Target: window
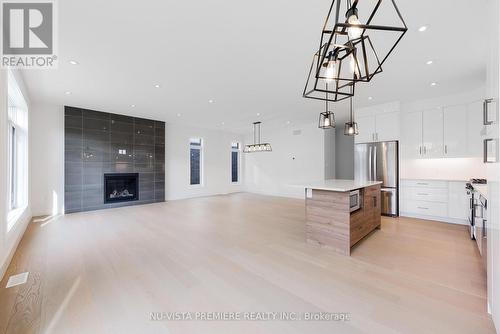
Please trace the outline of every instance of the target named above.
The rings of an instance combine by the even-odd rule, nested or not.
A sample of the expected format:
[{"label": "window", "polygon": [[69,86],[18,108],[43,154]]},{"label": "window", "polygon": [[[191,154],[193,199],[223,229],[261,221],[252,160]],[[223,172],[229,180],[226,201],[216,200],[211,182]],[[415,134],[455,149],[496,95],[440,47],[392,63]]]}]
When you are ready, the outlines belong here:
[{"label": "window", "polygon": [[231,146],[231,182],[234,183],[238,183],[239,181],[239,164],[240,148],[240,144],[238,143],[232,143]]},{"label": "window", "polygon": [[202,139],[198,138],[190,139],[190,185],[202,185]]},{"label": "window", "polygon": [[8,78],[8,165],[7,163],[9,185],[8,200],[9,208],[7,217],[9,230],[13,227],[28,204],[28,110],[26,102],[21,92],[12,72],[8,71]]}]

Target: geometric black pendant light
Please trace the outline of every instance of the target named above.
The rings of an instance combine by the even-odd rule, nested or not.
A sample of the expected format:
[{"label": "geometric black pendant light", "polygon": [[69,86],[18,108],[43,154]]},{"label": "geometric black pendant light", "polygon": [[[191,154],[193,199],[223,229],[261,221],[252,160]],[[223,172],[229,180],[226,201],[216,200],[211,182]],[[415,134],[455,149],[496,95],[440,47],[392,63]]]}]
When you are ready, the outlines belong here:
[{"label": "geometric black pendant light", "polygon": [[367,56],[362,61],[369,71],[355,81],[370,81],[374,75],[382,71],[382,66],[400,41],[408,29],[394,0],[333,0],[322,33],[322,43],[326,43],[328,46],[320,61],[324,62],[328,56],[328,52],[339,43],[344,43],[346,39],[357,49],[357,56]]},{"label": "geometric black pendant light", "polygon": [[307,98],[325,100],[328,92],[328,101],[336,102],[354,96],[354,85],[358,82],[368,82],[377,74],[382,72],[382,66],[406,32],[407,27],[394,0],[333,0],[327,18],[323,27],[319,49],[314,56],[303,94]]},{"label": "geometric black pendant light", "polygon": [[303,94],[304,97],[319,100],[324,100],[336,102],[350,97],[354,94],[353,85],[356,75],[354,69],[359,67],[356,55],[356,49],[349,45],[338,45],[332,48],[327,54],[325,60],[321,61],[327,49],[327,44],[324,44],[315,54],[309,70],[309,74],[306,83]]}]

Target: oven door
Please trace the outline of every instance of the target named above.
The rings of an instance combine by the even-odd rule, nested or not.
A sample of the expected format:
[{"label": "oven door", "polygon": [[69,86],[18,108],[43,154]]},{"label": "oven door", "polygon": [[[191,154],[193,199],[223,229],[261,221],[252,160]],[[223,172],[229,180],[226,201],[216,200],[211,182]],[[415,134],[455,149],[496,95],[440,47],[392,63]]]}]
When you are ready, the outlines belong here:
[{"label": "oven door", "polygon": [[469,202],[468,219],[470,230],[470,236],[473,241],[475,238],[475,202],[474,195],[473,191],[468,191],[469,198]]}]

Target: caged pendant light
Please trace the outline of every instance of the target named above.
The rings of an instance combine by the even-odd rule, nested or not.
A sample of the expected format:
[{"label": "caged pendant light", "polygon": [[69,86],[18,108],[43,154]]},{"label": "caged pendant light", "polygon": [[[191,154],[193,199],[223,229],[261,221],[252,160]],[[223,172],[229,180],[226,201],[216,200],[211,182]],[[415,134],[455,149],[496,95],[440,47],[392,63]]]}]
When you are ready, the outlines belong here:
[{"label": "caged pendant light", "polygon": [[318,127],[321,129],[330,129],[335,128],[336,125],[334,113],[330,111],[329,112],[329,107],[328,96],[326,96],[325,107],[325,112],[320,113],[319,119],[319,123]]},{"label": "caged pendant light", "polygon": [[326,43],[327,45],[322,56],[321,62],[325,62],[329,55],[330,50],[340,43],[348,43],[357,49],[358,62],[362,66],[358,69],[363,72],[354,80],[368,82],[377,74],[382,72],[382,66],[396,47],[408,29],[404,20],[394,0],[333,0],[322,33],[321,44]]},{"label": "caged pendant light", "polygon": [[350,113],[349,122],[345,123],[344,131],[344,135],[350,136],[354,136],[359,134],[358,125],[354,120],[354,113],[352,99],[351,97],[350,102]]},{"label": "caged pendant light", "polygon": [[261,140],[261,122],[254,122],[253,125],[254,143],[250,145],[246,145],[244,151],[244,153],[265,152],[269,152],[273,150],[270,143],[262,143]]},{"label": "caged pendant light", "polygon": [[[394,0],[333,0],[322,31],[319,50],[314,56],[303,94],[304,97],[321,100],[325,99],[325,93],[330,93],[329,101],[337,102],[353,96],[354,92],[353,86],[357,82],[368,82],[377,74],[382,72],[382,66],[406,32],[407,27]],[[329,84],[329,90],[325,87]]]}]

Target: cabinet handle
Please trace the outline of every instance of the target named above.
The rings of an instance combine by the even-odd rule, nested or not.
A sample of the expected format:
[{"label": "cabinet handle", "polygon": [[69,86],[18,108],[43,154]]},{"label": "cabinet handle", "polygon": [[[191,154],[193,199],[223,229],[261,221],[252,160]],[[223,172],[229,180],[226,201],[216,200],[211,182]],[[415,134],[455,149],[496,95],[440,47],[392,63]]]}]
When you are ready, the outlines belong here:
[{"label": "cabinet handle", "polygon": [[[484,139],[483,142],[483,162],[486,163],[494,163],[498,162],[498,140],[489,138],[491,139]],[[494,146],[494,152],[495,156],[493,157],[489,157],[489,145],[491,142]]]},{"label": "cabinet handle", "polygon": [[416,184],[421,185],[428,185],[428,183],[419,182]]},{"label": "cabinet handle", "polygon": [[488,118],[489,109],[488,107],[490,103],[494,100],[490,99],[485,99],[483,103],[483,125],[489,125],[493,124],[493,121],[490,121]]},{"label": "cabinet handle", "polygon": [[375,207],[376,209],[377,205],[377,198],[375,195],[373,198],[373,207]]},{"label": "cabinet handle", "polygon": [[422,155],[422,146],[419,146],[419,154]]},{"label": "cabinet handle", "polygon": [[427,196],[430,194],[424,193],[419,193],[416,195]]},{"label": "cabinet handle", "polygon": [[417,207],[418,209],[429,210],[429,208],[425,207]]},{"label": "cabinet handle", "polygon": [[426,155],[426,148],[425,144],[423,148],[424,150],[424,155]]},{"label": "cabinet handle", "polygon": [[447,145],[446,144],[444,148],[445,150],[445,154],[449,154],[448,153]]}]

